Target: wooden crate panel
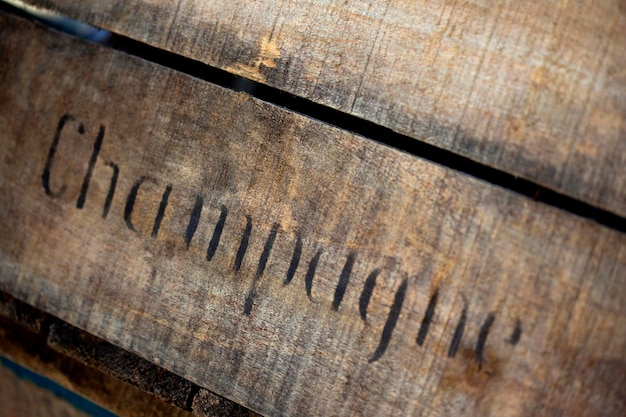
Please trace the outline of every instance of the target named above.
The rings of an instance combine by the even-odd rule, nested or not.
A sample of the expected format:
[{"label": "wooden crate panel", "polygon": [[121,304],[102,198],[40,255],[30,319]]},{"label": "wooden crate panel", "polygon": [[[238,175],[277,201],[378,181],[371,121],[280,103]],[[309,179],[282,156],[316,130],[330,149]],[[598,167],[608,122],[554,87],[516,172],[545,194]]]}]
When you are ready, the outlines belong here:
[{"label": "wooden crate panel", "polygon": [[465,175],[305,117],[117,51],[81,41],[3,13],[0,20],[0,289],[236,402],[266,415],[552,415],[618,415],[624,411],[625,351],[626,235]]}]

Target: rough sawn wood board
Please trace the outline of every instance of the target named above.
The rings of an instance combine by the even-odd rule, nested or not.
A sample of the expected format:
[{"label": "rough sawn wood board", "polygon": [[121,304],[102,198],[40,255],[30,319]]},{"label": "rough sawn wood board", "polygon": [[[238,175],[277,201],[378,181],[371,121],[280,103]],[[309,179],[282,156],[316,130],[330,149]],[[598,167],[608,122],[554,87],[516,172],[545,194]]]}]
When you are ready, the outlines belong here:
[{"label": "rough sawn wood board", "polygon": [[409,136],[459,153],[626,217],[626,11],[624,0],[593,0],[520,2],[499,0],[445,1],[367,1],[210,1],[182,0],[171,2],[152,0],[79,1],[73,0],[27,0],[66,15],[270,85],[378,123]]},{"label": "rough sawn wood board", "polygon": [[0,16],[0,280],[1,290],[262,414],[295,416],[410,415],[619,415],[624,413],[626,235],[324,124],[136,58],[72,38],[9,15]]}]

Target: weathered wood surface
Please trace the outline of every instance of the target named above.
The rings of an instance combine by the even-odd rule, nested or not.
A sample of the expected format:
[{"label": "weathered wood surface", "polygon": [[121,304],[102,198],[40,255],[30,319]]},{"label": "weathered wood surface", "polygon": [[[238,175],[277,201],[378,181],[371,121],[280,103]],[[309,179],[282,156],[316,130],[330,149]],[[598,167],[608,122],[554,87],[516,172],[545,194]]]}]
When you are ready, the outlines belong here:
[{"label": "weathered wood surface", "polygon": [[[96,404],[115,413],[118,417],[149,417],[158,416],[181,417],[192,417],[191,413],[164,403],[143,391],[97,370],[56,352],[46,345],[46,340],[0,317],[0,354],[29,369],[55,382],[61,386],[86,398]],[[0,364],[0,416],[6,417],[35,416],[63,416],[84,415],[63,399],[54,397],[53,392],[38,388],[28,381],[16,380]]]},{"label": "weathered wood surface", "polygon": [[626,284],[626,236],[605,227],[321,123],[133,57],[51,31],[15,17],[0,16],[0,289],[236,402],[267,415],[415,415],[432,416],[455,415],[623,415],[626,368],[625,300]]},{"label": "weathered wood surface", "polygon": [[[253,417],[257,415],[238,405],[205,390],[149,362],[65,323],[54,317],[0,292],[0,354],[54,381],[63,387],[82,396],[122,417],[142,417],[163,416],[180,417],[191,416],[190,410],[198,417]],[[14,415],[29,416],[28,412]]]},{"label": "weathered wood surface", "polygon": [[90,417],[90,414],[81,411],[77,409],[68,402],[56,396],[50,391],[40,387],[25,379],[21,379],[10,370],[0,364],[0,417],[17,417],[21,416],[36,417]]},{"label": "weathered wood surface", "polygon": [[118,0],[114,1],[27,0],[78,19],[276,87],[375,122],[412,137],[446,148],[491,166],[510,172],[626,217],[626,35],[626,3],[622,0],[556,2],[548,0],[525,2],[475,0],[467,2],[435,1],[309,1],[305,2],[201,1]]}]

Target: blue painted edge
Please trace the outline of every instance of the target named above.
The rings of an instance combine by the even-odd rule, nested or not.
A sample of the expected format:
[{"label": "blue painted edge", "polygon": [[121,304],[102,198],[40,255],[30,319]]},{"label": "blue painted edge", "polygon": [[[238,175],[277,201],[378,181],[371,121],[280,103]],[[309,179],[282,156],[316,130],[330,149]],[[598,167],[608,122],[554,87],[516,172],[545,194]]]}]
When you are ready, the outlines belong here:
[{"label": "blue painted edge", "polygon": [[17,378],[29,381],[37,386],[50,392],[69,403],[75,408],[94,417],[117,417],[116,415],[81,396],[61,386],[55,382],[20,365],[1,355],[0,356],[0,364],[12,372]]}]

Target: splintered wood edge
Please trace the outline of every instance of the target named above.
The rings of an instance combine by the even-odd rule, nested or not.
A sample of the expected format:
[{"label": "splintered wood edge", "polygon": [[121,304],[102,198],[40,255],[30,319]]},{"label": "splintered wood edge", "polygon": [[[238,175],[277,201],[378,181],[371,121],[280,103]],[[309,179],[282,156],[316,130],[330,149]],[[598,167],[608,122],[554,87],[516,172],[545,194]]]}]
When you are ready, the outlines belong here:
[{"label": "splintered wood edge", "polygon": [[2,15],[0,48],[4,64],[0,69],[0,179],[0,288],[16,297],[211,390],[265,414],[298,415],[337,415],[458,414],[462,411],[497,416],[558,412],[574,416],[624,411],[619,391],[626,377],[624,319],[626,236],[594,223],[310,119],[119,52],[80,41],[11,16]]},{"label": "splintered wood edge", "polygon": [[421,5],[380,0],[368,3],[367,10],[355,2],[319,2],[293,3],[277,1],[244,5],[229,1],[193,2],[164,2],[149,0],[86,2],[71,0],[29,0],[24,3],[36,5],[222,69],[389,127],[393,130],[449,150],[626,217],[626,116],[626,79],[622,70],[626,65],[626,10],[623,1],[560,3],[545,0],[517,7],[482,0],[451,7],[443,1]]}]

